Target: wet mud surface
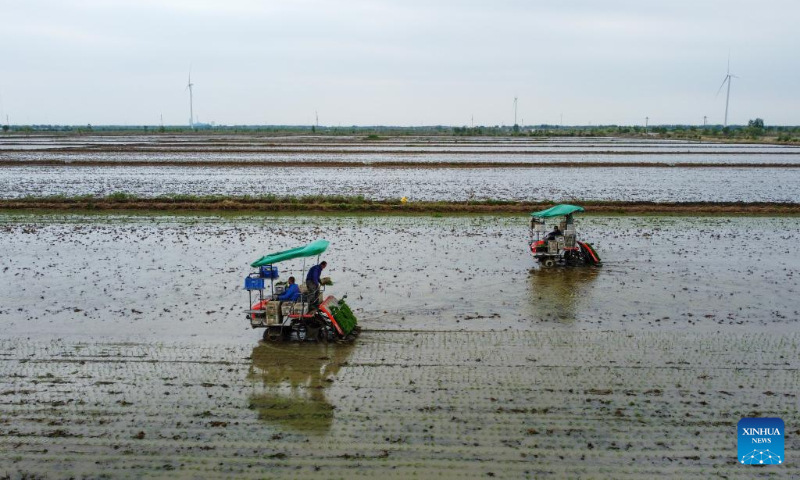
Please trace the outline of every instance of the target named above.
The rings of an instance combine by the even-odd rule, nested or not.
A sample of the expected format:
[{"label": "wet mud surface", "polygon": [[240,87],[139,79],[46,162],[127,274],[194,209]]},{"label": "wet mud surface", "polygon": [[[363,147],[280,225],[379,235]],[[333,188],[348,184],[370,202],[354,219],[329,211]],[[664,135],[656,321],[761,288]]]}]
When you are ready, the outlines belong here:
[{"label": "wet mud surface", "polygon": [[663,151],[648,149],[628,152],[588,151],[523,151],[482,150],[478,151],[440,150],[393,151],[386,149],[354,150],[319,149],[315,150],[291,149],[261,151],[236,149],[210,150],[200,149],[196,150],[164,149],[154,147],[150,149],[133,149],[121,148],[108,151],[95,149],[25,150],[14,152],[0,150],[0,166],[26,165],[110,165],[231,166],[244,165],[259,166],[302,165],[340,167],[366,165],[389,166],[467,167],[490,166],[571,166],[580,167],[591,165],[627,167],[631,165],[652,166],[748,166],[760,168],[776,164],[797,167],[800,163],[800,148],[764,152],[750,149],[726,151],[702,150],[686,152]]},{"label": "wet mud surface", "polygon": [[[211,347],[181,344],[35,342],[24,339],[0,340],[0,458],[4,471],[16,476],[140,478],[144,476],[239,478],[287,477],[484,478],[535,478],[543,476],[614,478],[694,477],[744,478],[800,475],[795,461],[771,469],[742,468],[736,461],[736,422],[743,416],[778,416],[789,425],[797,426],[798,335],[782,335],[669,332],[584,332],[547,330],[519,332],[364,333],[355,345],[228,344]],[[786,452],[798,450],[798,431],[786,431]]]},{"label": "wet mud surface", "polygon": [[[247,339],[257,338],[241,312],[247,306],[247,293],[241,288],[251,262],[265,254],[326,237],[333,245],[325,255],[335,284],[328,293],[348,296],[365,329],[434,330],[533,330],[544,328],[576,330],[700,330],[783,331],[795,328],[800,304],[797,299],[800,259],[794,252],[800,236],[800,218],[581,217],[578,224],[579,236],[594,245],[604,262],[602,269],[537,269],[527,249],[527,220],[523,217],[439,217],[242,216],[0,215],[0,246],[5,254],[0,261],[0,317],[7,335],[50,338],[123,338],[130,341]],[[302,260],[285,264],[282,276],[300,275]]]},{"label": "wet mud surface", "polygon": [[[38,215],[5,213],[0,220],[0,474],[31,478],[253,477],[536,478],[544,475],[606,478],[799,476],[796,461],[771,469],[744,469],[736,463],[736,423],[744,416],[781,417],[787,425],[786,452],[797,451],[800,340],[798,287],[800,218],[579,217],[578,233],[593,244],[605,263],[597,269],[536,269],[527,250],[527,217],[175,215]],[[266,253],[319,238],[332,241],[326,256],[334,283],[327,293],[347,296],[364,330],[355,342],[344,344],[263,344],[242,313],[249,301],[242,285],[249,263]],[[298,261],[286,264],[282,278],[301,269]]]},{"label": "wet mud surface", "polygon": [[361,196],[375,200],[406,197],[414,201],[462,201],[469,200],[566,201],[577,198],[588,200],[688,202],[712,201],[719,202],[800,202],[800,169],[766,168],[659,168],[640,167],[614,168],[595,167],[511,168],[475,169],[441,168],[434,169],[358,167],[334,168],[308,167],[211,167],[140,166],[134,167],[13,166],[0,168],[1,198],[56,195],[106,195],[121,192],[148,197],[176,194],[239,196],[243,195],[312,196],[336,195]]},{"label": "wet mud surface", "polygon": [[178,194],[240,196],[244,195],[305,196],[343,195],[378,200],[407,197],[413,201],[457,201],[482,200],[545,201],[581,200],[675,202],[800,202],[800,146],[788,145],[740,144],[616,138],[447,137],[391,136],[370,140],[363,136],[312,136],[220,135],[200,133],[193,135],[8,135],[0,138],[0,197],[106,195],[120,192],[145,197]]},{"label": "wet mud surface", "polygon": [[[155,161],[170,156],[187,159],[196,154],[205,154],[209,157],[235,153],[341,155],[364,153],[375,155],[383,153],[391,155],[439,154],[450,155],[568,155],[577,157],[596,154],[618,156],[654,154],[694,154],[715,156],[792,155],[795,161],[800,153],[800,146],[787,144],[739,143],[733,144],[692,141],[603,137],[468,137],[387,135],[371,140],[364,136],[324,136],[304,135],[284,136],[266,135],[255,133],[234,135],[211,134],[198,132],[193,134],[175,135],[170,134],[148,135],[3,135],[0,139],[0,159],[29,160],[62,154],[91,157],[101,154],[116,156],[127,154],[149,156]],[[36,150],[46,151],[45,156],[37,155]],[[721,158],[715,161],[730,161]]]}]

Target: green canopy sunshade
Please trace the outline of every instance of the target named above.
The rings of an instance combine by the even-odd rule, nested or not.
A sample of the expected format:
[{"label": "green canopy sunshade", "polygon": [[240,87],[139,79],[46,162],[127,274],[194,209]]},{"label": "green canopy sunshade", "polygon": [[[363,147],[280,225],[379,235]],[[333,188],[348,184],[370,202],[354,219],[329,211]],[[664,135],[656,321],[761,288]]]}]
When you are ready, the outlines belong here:
[{"label": "green canopy sunshade", "polygon": [[540,218],[547,218],[563,216],[569,215],[576,212],[584,212],[584,208],[579,206],[572,205],[566,204],[559,204],[548,209],[537,212],[529,214],[533,217]]},{"label": "green canopy sunshade", "polygon": [[326,240],[322,239],[313,242],[307,245],[279,252],[269,254],[252,263],[250,267],[257,267],[269,265],[296,258],[312,257],[322,254],[328,247],[330,242]]}]

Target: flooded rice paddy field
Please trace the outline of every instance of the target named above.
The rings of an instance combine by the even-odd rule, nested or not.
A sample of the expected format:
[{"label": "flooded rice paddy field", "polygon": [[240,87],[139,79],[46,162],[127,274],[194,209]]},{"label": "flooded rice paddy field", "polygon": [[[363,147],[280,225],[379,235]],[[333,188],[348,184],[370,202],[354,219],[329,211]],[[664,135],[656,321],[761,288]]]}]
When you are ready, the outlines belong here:
[{"label": "flooded rice paddy field", "polygon": [[743,416],[781,417],[786,423],[786,453],[799,450],[797,391],[800,352],[797,335],[666,332],[585,332],[547,329],[536,331],[476,333],[460,332],[419,333],[365,332],[353,345],[233,344],[202,347],[196,345],[35,341],[22,338],[0,340],[0,462],[6,475],[55,478],[213,477],[218,478],[375,478],[539,478],[543,476],[594,478],[746,478],[800,475],[796,461],[760,469],[736,464],[736,423]]},{"label": "flooded rice paddy field", "polygon": [[328,147],[312,150],[250,151],[236,147],[235,151],[194,149],[190,151],[154,148],[148,150],[52,152],[46,151],[0,152],[0,161],[13,166],[17,163],[52,163],[95,162],[127,164],[203,164],[216,165],[229,163],[234,164],[285,163],[295,165],[305,163],[328,163],[332,165],[353,164],[379,165],[383,163],[400,164],[454,164],[479,165],[483,163],[510,167],[534,164],[587,164],[591,163],[614,164],[660,164],[678,167],[682,164],[743,165],[758,167],[778,164],[783,165],[800,165],[800,148],[774,153],[746,149],[725,153],[703,155],[699,153],[661,152],[646,150],[623,155],[604,152],[555,153],[543,150],[531,153],[522,151],[506,152],[493,150],[476,152],[423,150],[415,151],[404,150],[392,152],[384,148],[371,148],[363,152],[353,148],[338,152]]},{"label": "flooded rice paddy field", "polygon": [[[263,255],[326,237],[333,244],[326,256],[335,285],[328,293],[348,295],[365,328],[383,330],[537,330],[718,331],[778,332],[797,328],[800,257],[794,253],[800,237],[800,218],[584,217],[577,226],[583,238],[593,243],[604,261],[603,268],[539,270],[527,251],[527,220],[523,217],[445,217],[233,216],[39,216],[7,214],[1,217],[0,315],[6,335],[36,338],[123,338],[129,341],[249,341],[257,338],[241,312],[249,305],[242,284],[251,262]],[[287,263],[283,276],[300,273],[302,261]]]},{"label": "flooded rice paddy field", "polygon": [[334,162],[373,163],[388,162],[431,163],[444,162],[543,163],[556,162],[665,163],[670,164],[693,163],[740,163],[757,165],[765,163],[800,164],[800,146],[759,144],[730,144],[703,142],[595,137],[572,138],[407,136],[386,136],[376,140],[367,140],[365,136],[269,136],[256,134],[220,135],[198,133],[191,135],[112,135],[95,136],[9,135],[0,137],[0,162],[134,162],[171,163],[278,162]]},{"label": "flooded rice paddy field", "polygon": [[800,169],[762,168],[618,168],[596,167],[575,169],[566,167],[548,168],[493,168],[489,169],[348,167],[344,168],[288,167],[283,168],[139,166],[117,167],[17,166],[0,168],[0,198],[58,195],[105,195],[122,192],[148,197],[173,194],[212,195],[275,195],[280,196],[361,195],[369,199],[391,199],[405,196],[412,200],[568,200],[572,199],[641,201],[800,202]]},{"label": "flooded rice paddy field", "polygon": [[643,150],[658,152],[685,151],[696,152],[737,152],[800,153],[800,147],[791,145],[761,144],[730,144],[695,141],[605,137],[464,137],[396,135],[390,134],[373,141],[362,135],[293,135],[287,136],[256,134],[206,134],[198,132],[194,134],[174,135],[170,134],[148,135],[7,135],[0,137],[0,150],[61,149],[76,149],[95,148],[101,151],[106,147],[129,147],[133,149],[151,149],[178,150],[190,148],[209,149],[230,148],[260,150],[296,148],[301,151],[309,149],[324,148],[331,151],[357,149],[396,151],[405,149],[427,151],[451,150],[464,152],[490,150],[509,151],[601,151],[626,152]]},{"label": "flooded rice paddy field", "polygon": [[[736,424],[742,416],[781,416],[787,425],[786,452],[800,448],[796,386],[800,380],[800,328],[797,324],[800,218],[580,217],[579,233],[594,244],[605,263],[600,268],[540,270],[526,252],[527,218],[486,216],[452,217],[37,215],[7,213],[0,216],[0,463],[4,475],[52,478],[173,476],[254,477],[525,478],[547,475],[602,478],[798,476],[796,461],[772,469],[744,470],[736,461]],[[264,254],[322,237],[332,241],[326,257],[335,284],[327,293],[347,296],[365,330],[355,342],[344,344],[264,344],[242,314],[248,302],[241,283],[250,262]]]}]

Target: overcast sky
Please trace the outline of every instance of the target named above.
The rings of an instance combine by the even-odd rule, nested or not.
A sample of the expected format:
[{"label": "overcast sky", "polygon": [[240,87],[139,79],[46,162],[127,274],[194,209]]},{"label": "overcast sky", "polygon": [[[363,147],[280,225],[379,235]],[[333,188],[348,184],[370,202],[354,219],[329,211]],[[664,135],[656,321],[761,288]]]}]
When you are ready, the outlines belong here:
[{"label": "overcast sky", "polygon": [[352,0],[302,1],[171,0],[87,1],[0,0],[0,115],[8,114],[12,123],[107,124],[158,124],[161,113],[165,124],[188,124],[187,78],[191,64],[195,113],[201,122],[228,124],[312,124],[317,109],[320,125],[469,125],[473,114],[475,125],[513,124],[513,97],[519,96],[518,116],[528,124],[558,123],[563,113],[563,124],[642,124],[648,115],[651,124],[678,123],[723,123],[725,92],[715,95],[725,76],[729,50],[733,80],[728,123],[745,123],[749,118],[764,117],[766,124],[800,124],[799,1],[747,1],[482,0]]}]

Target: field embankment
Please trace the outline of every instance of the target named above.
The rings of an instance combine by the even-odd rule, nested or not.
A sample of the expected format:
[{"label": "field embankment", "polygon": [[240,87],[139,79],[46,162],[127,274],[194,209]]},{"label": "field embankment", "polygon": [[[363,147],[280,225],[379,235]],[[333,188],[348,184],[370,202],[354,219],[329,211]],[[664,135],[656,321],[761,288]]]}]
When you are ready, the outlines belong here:
[{"label": "field embankment", "polygon": [[[16,199],[0,199],[0,209],[11,210],[89,210],[112,211],[202,211],[327,212],[413,214],[452,213],[523,213],[546,208],[560,202],[550,201],[538,201],[534,202],[491,200],[459,201],[419,201],[403,202],[399,199],[371,200],[360,197],[333,196],[293,197],[261,196],[207,196],[175,195],[155,197],[142,197],[126,194],[114,194],[106,196],[60,196],[28,197]],[[800,203],[754,202],[655,202],[633,201],[604,201],[572,199],[567,202],[585,206],[590,213],[639,215],[643,214],[710,215],[800,215]]]}]

